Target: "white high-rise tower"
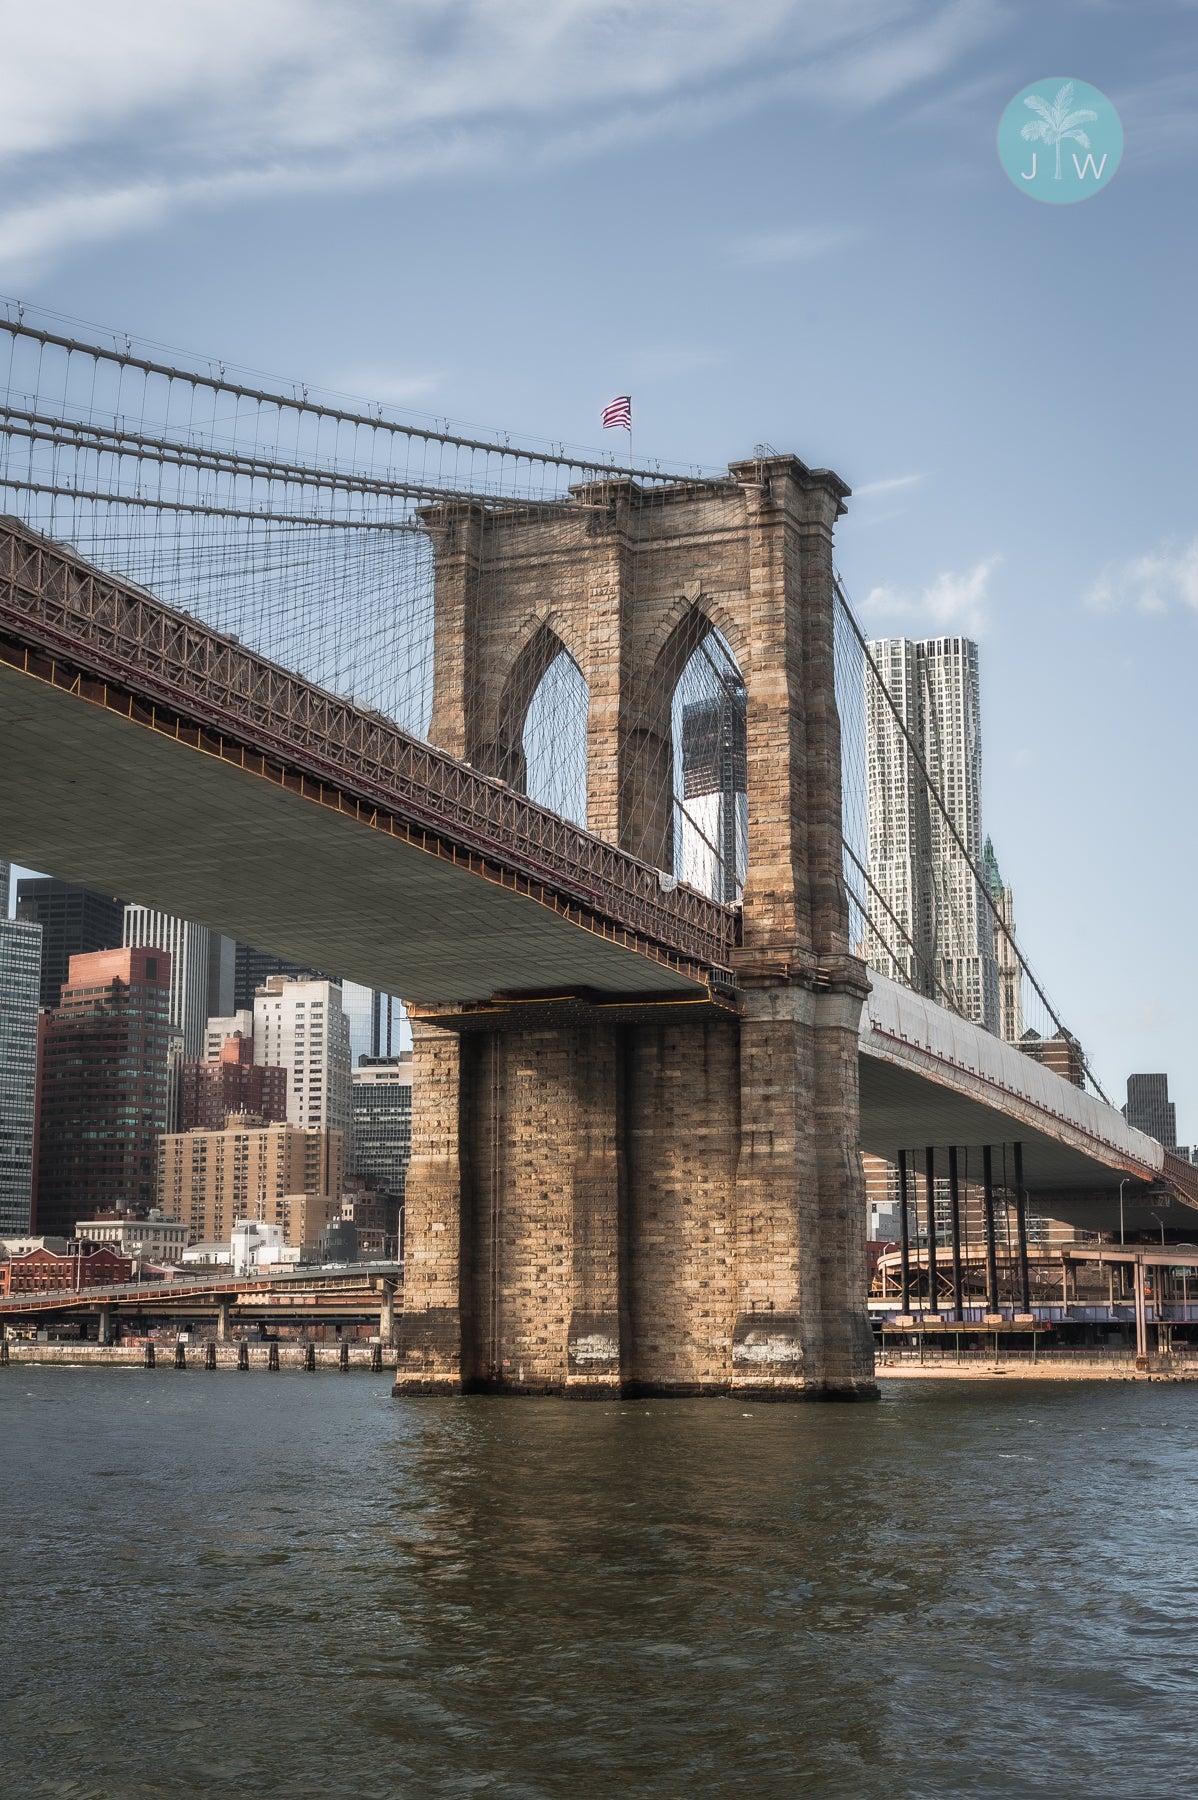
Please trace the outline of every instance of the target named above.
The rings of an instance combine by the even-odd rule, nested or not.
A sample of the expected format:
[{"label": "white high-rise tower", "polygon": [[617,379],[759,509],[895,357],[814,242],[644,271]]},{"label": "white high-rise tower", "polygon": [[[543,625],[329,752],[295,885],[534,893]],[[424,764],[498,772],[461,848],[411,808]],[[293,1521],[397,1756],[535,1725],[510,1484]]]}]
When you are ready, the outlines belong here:
[{"label": "white high-rise tower", "polygon": [[[902,639],[875,640],[868,647],[914,750],[867,666],[865,670],[869,851],[870,877],[880,896],[869,894],[866,955],[870,965],[935,997],[949,996],[963,1014],[996,1033],[1000,1028],[999,978],[992,913],[973,869],[982,860],[980,694],[977,644],[965,638],[947,637],[915,642]],[[962,853],[940,809],[930,803],[915,751],[927,769],[966,854]],[[908,942],[897,942],[892,913]],[[879,936],[895,952],[888,957],[878,941]]]},{"label": "white high-rise tower", "polygon": [[123,947],[153,947],[169,953],[171,960],[169,1024],[182,1040],[183,1060],[198,1061],[202,1058],[208,1007],[209,955],[210,935],[208,928],[139,904],[127,904],[124,911]]},{"label": "white high-rise tower", "polygon": [[254,1061],[262,1065],[286,1067],[290,1072],[286,1114],[290,1124],[309,1128],[320,1127],[343,1131],[347,1148],[351,1145],[353,1125],[349,1026],[340,985],[325,979],[301,980],[273,974],[255,994],[253,1019]]}]

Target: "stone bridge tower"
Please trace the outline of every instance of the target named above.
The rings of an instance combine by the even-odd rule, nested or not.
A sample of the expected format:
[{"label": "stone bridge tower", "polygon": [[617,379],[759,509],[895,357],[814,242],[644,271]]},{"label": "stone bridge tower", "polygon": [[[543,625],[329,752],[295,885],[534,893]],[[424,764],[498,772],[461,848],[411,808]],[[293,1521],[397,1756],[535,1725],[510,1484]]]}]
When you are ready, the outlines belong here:
[{"label": "stone bridge tower", "polygon": [[661,869],[674,869],[671,701],[682,667],[713,627],[737,657],[747,692],[748,869],[737,963],[740,1014],[647,1001],[633,1022],[613,1023],[600,995],[509,1008],[489,1030],[463,1030],[454,1009],[418,1009],[415,1032],[413,1152],[407,1185],[405,1290],[396,1391],[503,1390],[576,1394],[737,1392],[775,1398],[872,1394],[874,1361],[865,1309],[865,1213],[858,1143],[857,1023],[868,986],[864,966],[849,954],[847,902],[841,875],[841,743],[834,691],[832,530],[848,490],[833,473],[777,456],[731,465],[727,478],[645,490],[625,478],[576,488],[570,502],[501,511],[463,503],[427,515],[436,558],[433,743],[516,786],[524,785],[523,724],[536,685],[563,647],[589,683],[587,828]]}]

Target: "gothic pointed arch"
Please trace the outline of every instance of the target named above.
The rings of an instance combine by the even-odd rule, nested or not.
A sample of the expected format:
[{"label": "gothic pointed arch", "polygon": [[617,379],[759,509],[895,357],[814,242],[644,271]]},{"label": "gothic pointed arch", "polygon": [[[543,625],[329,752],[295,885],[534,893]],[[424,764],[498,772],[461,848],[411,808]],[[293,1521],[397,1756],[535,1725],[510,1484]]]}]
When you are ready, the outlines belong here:
[{"label": "gothic pointed arch", "polygon": [[715,898],[730,902],[740,899],[746,864],[747,807],[745,769],[746,691],[740,665],[727,638],[704,603],[682,598],[662,619],[652,645],[656,652],[639,681],[633,715],[637,721],[626,771],[628,814],[643,846],[640,853]]}]

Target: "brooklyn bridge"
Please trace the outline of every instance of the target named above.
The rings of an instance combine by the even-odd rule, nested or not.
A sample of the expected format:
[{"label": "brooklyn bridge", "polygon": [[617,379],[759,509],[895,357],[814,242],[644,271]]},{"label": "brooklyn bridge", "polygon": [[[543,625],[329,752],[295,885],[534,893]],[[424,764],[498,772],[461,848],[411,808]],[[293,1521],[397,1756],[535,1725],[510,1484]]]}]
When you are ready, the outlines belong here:
[{"label": "brooklyn bridge", "polygon": [[[874,1391],[867,1310],[862,1149],[955,1187],[962,1156],[985,1169],[988,1214],[1003,1170],[1024,1257],[1027,1208],[1101,1229],[1198,1209],[1196,1176],[1090,1089],[1075,1087],[984,1029],[933,972],[870,880],[863,837],[862,696],[886,692],[834,567],[834,534],[851,492],[836,474],[764,445],[720,471],[619,467],[566,445],[519,447],[234,378],[222,367],[152,355],[124,339],[84,341],[11,312],[0,324],[9,355],[0,419],[0,842],[26,863],[110,892],[133,883],[144,902],[405,997],[413,1022],[415,1103],[397,1389],[852,1396]],[[1012,940],[1022,990],[1051,1030],[1065,1028]],[[951,812],[922,763],[925,800],[951,828]]]}]

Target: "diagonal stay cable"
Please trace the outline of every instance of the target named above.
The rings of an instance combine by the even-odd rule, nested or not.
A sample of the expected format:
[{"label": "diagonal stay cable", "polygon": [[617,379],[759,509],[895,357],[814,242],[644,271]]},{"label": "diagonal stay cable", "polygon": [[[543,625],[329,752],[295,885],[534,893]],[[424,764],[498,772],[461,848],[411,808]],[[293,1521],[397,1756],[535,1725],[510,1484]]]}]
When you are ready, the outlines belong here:
[{"label": "diagonal stay cable", "polygon": [[715,857],[721,868],[735,888],[741,885],[740,881],[735,870],[730,869],[722,854],[710,840],[680,799],[674,794],[674,805],[690,825],[705,846]]},{"label": "diagonal stay cable", "polygon": [[[941,999],[944,1004],[961,1016],[966,1016],[960,999],[938,981],[933,968],[921,954],[870,875],[867,869],[847,842],[842,840],[842,847],[897,930],[901,939],[910,950],[917,964],[923,967],[926,978],[935,992],[931,997]],[[865,922],[878,938],[887,954],[894,959],[894,948],[887,943],[869,917],[859,898],[854,894],[854,898],[862,912]]]}]

